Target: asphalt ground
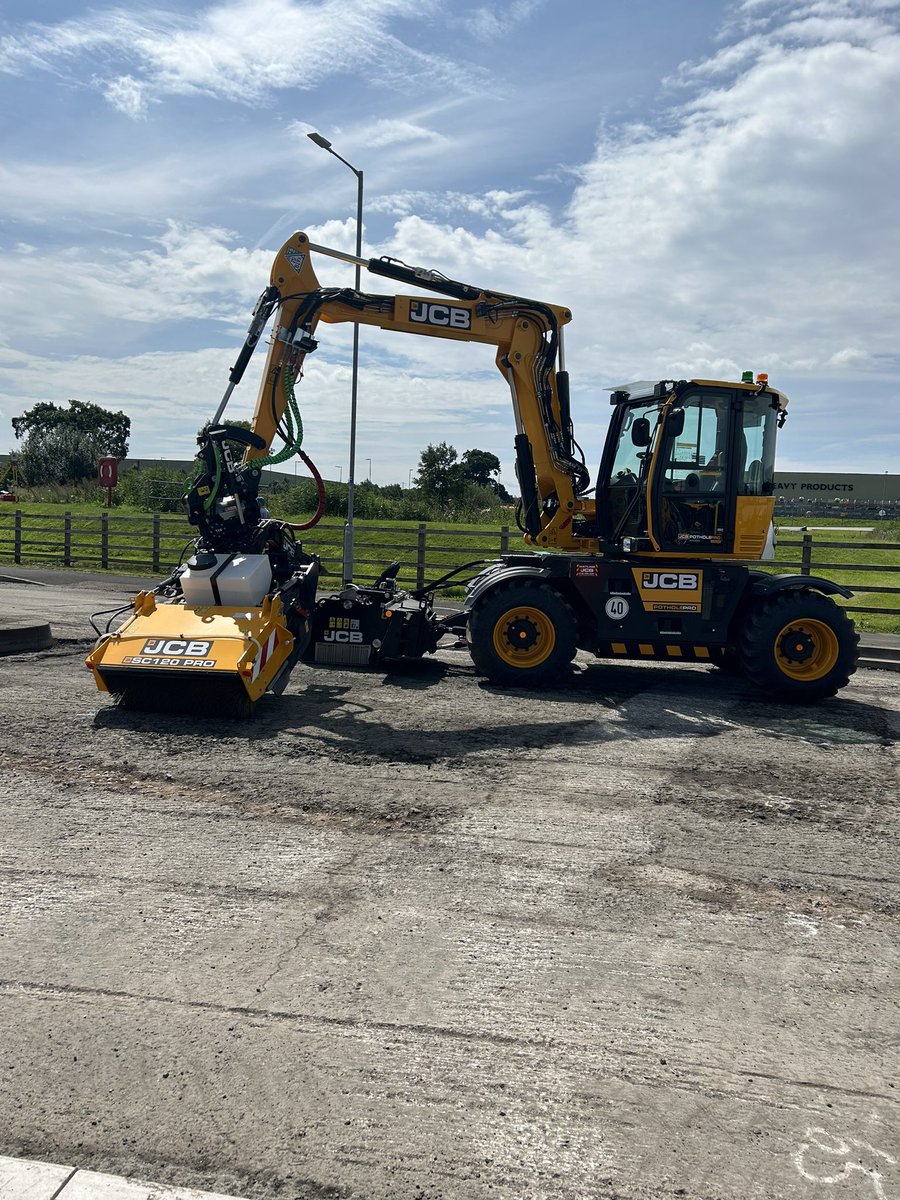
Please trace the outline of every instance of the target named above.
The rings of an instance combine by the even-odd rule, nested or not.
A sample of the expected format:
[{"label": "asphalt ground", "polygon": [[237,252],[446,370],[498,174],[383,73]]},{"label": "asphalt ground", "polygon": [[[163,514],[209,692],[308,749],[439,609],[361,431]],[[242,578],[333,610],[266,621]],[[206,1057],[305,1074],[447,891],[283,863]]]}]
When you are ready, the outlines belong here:
[{"label": "asphalt ground", "polygon": [[120,581],[65,583],[0,585],[0,609],[47,615],[59,640],[50,651],[0,657],[0,787],[5,803],[0,855],[0,1154],[259,1200],[626,1198],[891,1200],[900,1194],[898,758],[900,703],[895,674],[861,671],[838,697],[806,710],[773,705],[709,667],[579,661],[566,685],[540,694],[499,690],[476,678],[466,652],[453,648],[394,672],[298,667],[284,697],[265,697],[250,724],[124,713],[96,691],[82,660],[91,642],[87,613],[128,598]]}]

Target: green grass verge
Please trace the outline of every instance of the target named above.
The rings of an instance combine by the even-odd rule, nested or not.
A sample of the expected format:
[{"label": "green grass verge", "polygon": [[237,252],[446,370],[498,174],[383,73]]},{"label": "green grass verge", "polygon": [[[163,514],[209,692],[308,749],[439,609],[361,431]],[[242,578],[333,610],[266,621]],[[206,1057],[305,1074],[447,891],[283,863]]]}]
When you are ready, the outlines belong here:
[{"label": "green grass verge", "polygon": [[[779,518],[776,523],[779,529],[776,563],[801,563],[804,531],[812,536],[811,572],[854,590],[854,597],[846,605],[858,628],[863,631],[900,634],[900,613],[876,613],[855,611],[858,607],[900,609],[900,594],[880,591],[879,587],[900,587],[900,549],[890,548],[900,545],[900,521],[874,522],[850,518],[835,519],[829,518],[805,518],[805,523],[795,518]],[[834,543],[845,543],[839,548]]]}]

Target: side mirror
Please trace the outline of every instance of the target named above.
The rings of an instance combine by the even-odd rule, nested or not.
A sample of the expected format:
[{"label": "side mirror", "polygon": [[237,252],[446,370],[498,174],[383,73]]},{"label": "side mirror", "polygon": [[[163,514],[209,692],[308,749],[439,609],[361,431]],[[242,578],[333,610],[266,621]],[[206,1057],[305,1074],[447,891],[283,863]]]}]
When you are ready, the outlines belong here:
[{"label": "side mirror", "polygon": [[675,438],[679,437],[683,433],[685,422],[685,411],[682,407],[671,412],[667,424],[667,432],[670,437]]},{"label": "side mirror", "polygon": [[639,447],[646,447],[650,445],[651,437],[651,431],[649,418],[644,417],[636,419],[633,423],[631,430],[631,439],[634,446]]}]

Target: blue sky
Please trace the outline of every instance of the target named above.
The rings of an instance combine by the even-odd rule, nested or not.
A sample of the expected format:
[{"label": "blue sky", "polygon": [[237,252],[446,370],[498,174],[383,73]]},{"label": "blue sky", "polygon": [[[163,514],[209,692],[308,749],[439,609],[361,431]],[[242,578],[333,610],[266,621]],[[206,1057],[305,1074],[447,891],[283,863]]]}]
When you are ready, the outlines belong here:
[{"label": "blue sky", "polygon": [[[502,6],[431,0],[245,0],[200,6],[182,3],[83,6],[56,0],[11,1],[0,16],[0,92],[4,115],[0,164],[0,415],[0,449],[15,447],[9,420],[37,401],[78,398],[129,412],[135,456],[191,457],[197,428],[214,412],[275,251],[295,228],[345,250],[353,246],[356,181],[348,170],[304,136],[317,128],[366,175],[365,253],[393,255],[469,282],[571,306],[567,345],[577,434],[594,469],[610,412],[605,388],[639,377],[736,377],[744,370],[766,371],[793,401],[778,453],[782,469],[896,470],[900,443],[898,364],[900,237],[895,211],[900,158],[900,0],[631,1],[509,0]],[[513,414],[489,349],[362,330],[357,478],[404,482],[429,441],[494,451],[512,484]],[[307,450],[326,475],[348,474],[350,331],[325,326],[301,388]],[[264,355],[260,349],[228,413],[249,417]],[[323,260],[318,273],[325,286],[351,282],[351,269]],[[371,275],[362,285],[380,293],[391,286]]]}]

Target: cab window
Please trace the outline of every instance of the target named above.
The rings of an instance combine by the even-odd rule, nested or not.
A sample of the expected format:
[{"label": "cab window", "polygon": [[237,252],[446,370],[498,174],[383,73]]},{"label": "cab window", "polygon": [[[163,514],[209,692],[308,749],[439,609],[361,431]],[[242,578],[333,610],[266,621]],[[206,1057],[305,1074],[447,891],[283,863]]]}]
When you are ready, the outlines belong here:
[{"label": "cab window", "polygon": [[643,460],[647,447],[635,444],[633,433],[634,422],[639,418],[649,418],[651,429],[655,426],[659,407],[657,403],[647,406],[629,408],[625,413],[619,433],[619,437],[610,477],[612,486],[635,483],[641,472]]},{"label": "cab window", "polygon": [[772,410],[767,398],[751,397],[745,402],[742,415],[742,441],[739,447],[742,460],[740,466],[739,494],[752,496],[771,495],[773,489],[775,424]]},{"label": "cab window", "polygon": [[643,419],[644,427],[649,426],[651,441],[657,425],[660,404],[656,399],[647,403],[630,406],[623,411],[607,483],[598,499],[598,509],[602,523],[608,536],[644,536],[646,532],[646,515],[642,492],[642,476],[652,448],[639,437],[634,425]]},{"label": "cab window", "polygon": [[664,475],[666,489],[675,492],[704,492],[721,490],[726,465],[729,405],[729,396],[724,393],[712,393],[686,397],[683,407],[684,425],[682,432],[670,441]]}]

